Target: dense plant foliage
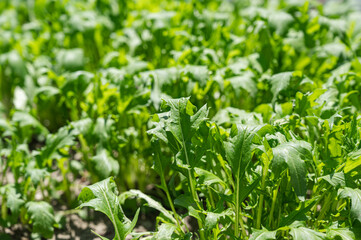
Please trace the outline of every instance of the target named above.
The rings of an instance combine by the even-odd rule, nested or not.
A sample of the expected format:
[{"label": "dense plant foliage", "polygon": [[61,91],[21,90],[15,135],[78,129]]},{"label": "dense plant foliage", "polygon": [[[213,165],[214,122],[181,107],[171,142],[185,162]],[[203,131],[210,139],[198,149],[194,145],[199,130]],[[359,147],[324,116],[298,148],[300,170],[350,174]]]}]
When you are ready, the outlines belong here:
[{"label": "dense plant foliage", "polygon": [[[92,208],[105,214],[114,225],[114,239],[134,238],[155,239],[343,239],[361,239],[361,114],[361,14],[352,3],[332,1],[324,5],[317,1],[288,0],[230,1],[213,0],[193,1],[160,1],[156,4],[145,0],[130,1],[122,0],[1,0],[0,5],[0,230],[4,230],[20,223],[31,232],[32,239],[53,238],[54,229],[63,229],[65,215],[74,211],[59,211],[54,205],[62,205],[69,209]],[[137,217],[145,214],[155,208],[157,215],[156,228],[145,232],[134,231],[134,227],[142,221]],[[87,182],[92,183],[76,193],[77,184]],[[0,239],[11,239],[9,235],[0,232]],[[139,205],[130,207],[129,201]]]}]

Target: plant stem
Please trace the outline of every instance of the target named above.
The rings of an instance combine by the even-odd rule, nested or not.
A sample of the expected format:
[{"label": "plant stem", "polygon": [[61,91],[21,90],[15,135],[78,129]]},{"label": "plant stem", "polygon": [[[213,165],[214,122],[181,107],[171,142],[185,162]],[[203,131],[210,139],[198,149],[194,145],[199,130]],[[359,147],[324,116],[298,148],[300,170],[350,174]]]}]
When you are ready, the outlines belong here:
[{"label": "plant stem", "polygon": [[[200,201],[194,187],[193,179],[194,179],[191,169],[188,169],[188,180],[192,196],[197,205],[200,211],[201,210],[202,210],[200,203],[199,203]],[[185,152],[186,161],[188,165],[189,166],[190,166],[190,162],[188,156],[186,145],[184,139],[183,132],[182,135],[182,139],[183,149]],[[199,228],[200,228],[200,238],[201,240],[205,240],[205,238],[203,230],[203,225],[201,220],[197,219]]]},{"label": "plant stem", "polygon": [[7,216],[7,204],[5,195],[3,195],[2,198],[1,213],[1,218],[6,220]]},{"label": "plant stem", "polygon": [[317,219],[318,221],[323,219],[324,215],[326,214],[329,209],[329,205],[330,206],[333,199],[332,196],[332,192],[329,192],[325,198],[325,201],[320,213]]},{"label": "plant stem", "polygon": [[236,206],[235,213],[236,211],[235,224],[235,236],[238,237],[239,237],[240,233],[239,232],[239,225],[241,225],[243,239],[247,239],[247,235],[244,227],[242,218],[240,218],[241,211],[240,206],[240,201],[239,197],[240,189],[240,167],[238,170],[236,182]]},{"label": "plant stem", "polygon": [[236,186],[236,206],[235,213],[236,211],[235,215],[236,213],[235,220],[235,236],[238,237],[239,237],[239,193],[238,195],[239,191],[239,182],[237,179]]},{"label": "plant stem", "polygon": [[[256,228],[260,229],[261,223],[262,212],[264,197],[263,193],[261,193],[260,196],[259,204],[257,213],[256,224]],[[261,189],[264,190],[264,185],[263,183]]]},{"label": "plant stem", "polygon": [[264,154],[264,158],[263,159],[265,163],[263,167],[263,171],[261,183],[261,189],[262,191],[260,195],[259,205],[258,208],[256,222],[256,228],[260,229],[261,225],[262,212],[263,208],[264,195],[263,192],[265,190],[266,184],[266,178],[268,173],[269,163],[269,158],[267,154]]},{"label": "plant stem", "polygon": [[276,189],[273,190],[273,196],[272,201],[271,208],[269,216],[270,216],[268,225],[272,230],[272,225],[271,225],[273,221],[274,210],[275,208],[278,192],[279,186],[282,178],[281,176],[277,184]]},{"label": "plant stem", "polygon": [[6,185],[4,183],[4,179],[5,179],[8,168],[8,166],[7,161],[4,168],[5,169],[1,172],[3,173],[1,176],[1,181],[0,182],[1,186]]},{"label": "plant stem", "polygon": [[45,194],[45,187],[42,181],[39,182],[41,192],[43,199],[48,200],[48,199]]},{"label": "plant stem", "polygon": [[91,168],[92,164],[89,161],[88,155],[89,151],[89,148],[85,139],[83,135],[81,134],[79,134],[78,138],[80,143],[82,155],[84,156],[82,156],[85,161],[86,169],[87,167],[88,171],[92,171],[93,169]]},{"label": "plant stem", "polygon": [[209,196],[209,199],[212,207],[215,208],[215,205],[214,201],[211,189],[208,187],[207,188]]},{"label": "plant stem", "polygon": [[181,221],[176,211],[170,195],[169,190],[165,181],[164,176],[161,176],[161,183],[163,187],[167,197],[169,203],[175,217],[177,224],[178,227],[180,231],[184,234],[184,230],[182,229],[180,225],[180,221]]}]

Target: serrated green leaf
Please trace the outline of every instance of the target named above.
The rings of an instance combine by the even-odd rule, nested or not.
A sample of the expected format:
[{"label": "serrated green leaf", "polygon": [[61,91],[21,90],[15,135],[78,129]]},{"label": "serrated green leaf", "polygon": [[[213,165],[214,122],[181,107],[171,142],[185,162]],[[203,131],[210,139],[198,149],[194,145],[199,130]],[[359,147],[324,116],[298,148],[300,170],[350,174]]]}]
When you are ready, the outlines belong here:
[{"label": "serrated green leaf", "polygon": [[26,169],[26,173],[25,176],[30,178],[34,185],[37,186],[39,183],[44,177],[49,175],[49,172],[45,169],[39,169],[27,166],[29,167]]},{"label": "serrated green leaf", "polygon": [[200,109],[194,114],[190,113],[193,111],[193,105],[189,102],[189,98],[182,98],[178,99],[167,99],[165,100],[167,104],[171,109],[169,119],[166,124],[169,131],[173,133],[173,134],[180,143],[187,142],[193,135],[195,130],[199,127],[200,123],[206,120],[208,112],[206,105]]},{"label": "serrated green leaf", "polygon": [[207,215],[205,221],[205,229],[210,230],[214,228],[217,224],[218,222],[219,224],[219,219],[226,216],[231,216],[234,214],[233,211],[229,208],[219,213],[211,212],[207,212]]},{"label": "serrated green leaf", "polygon": [[9,185],[5,186],[5,193],[4,195],[6,196],[7,200],[6,204],[7,206],[11,211],[14,216],[18,217],[18,215],[20,212],[21,208],[25,203],[25,201],[21,198],[21,194],[17,193],[15,187],[11,186],[12,185]]},{"label": "serrated green leaf", "polygon": [[66,146],[70,146],[74,144],[74,139],[73,132],[69,131],[67,127],[62,127],[64,128],[59,129],[57,133],[52,135],[48,135],[46,141],[46,145],[41,149],[41,153],[40,155],[43,162],[50,159],[54,157],[56,157],[56,151]]},{"label": "serrated green leaf", "polygon": [[257,229],[253,229],[253,232],[250,237],[249,240],[271,240],[276,239],[276,231],[267,231],[269,230],[262,228],[264,229],[259,230]]},{"label": "serrated green leaf", "polygon": [[107,215],[110,220],[113,223],[115,234],[114,240],[124,240],[126,237],[132,230],[135,226],[139,212],[139,208],[135,215],[132,222],[125,216],[120,204],[117,194],[116,184],[112,178],[108,178],[104,180],[97,183],[84,188],[81,192],[78,198],[82,203],[79,208],[87,207],[91,207]]},{"label": "serrated green leaf", "polygon": [[240,89],[244,89],[246,91],[253,97],[256,95],[257,91],[257,86],[255,81],[254,78],[255,77],[253,73],[249,71],[247,71],[240,76],[230,77],[232,78],[228,78],[225,80],[229,81],[235,91],[235,92],[238,98],[240,95]]},{"label": "serrated green leaf", "polygon": [[283,143],[273,148],[273,154],[274,158],[272,163],[273,167],[276,167],[282,165],[282,161],[286,163],[288,167],[291,179],[291,182],[296,194],[301,201],[304,201],[307,189],[307,183],[306,176],[307,172],[305,160],[312,160],[311,150],[311,146],[309,143],[302,141],[293,141],[289,142]]},{"label": "serrated green leaf", "polygon": [[119,163],[114,159],[110,156],[106,149],[101,149],[94,157],[90,158],[90,162],[92,163],[95,172],[100,179],[104,179],[111,176],[112,175],[116,176],[118,174],[119,170]]},{"label": "serrated green leaf", "polygon": [[33,227],[33,232],[38,233],[42,236],[46,238],[52,238],[54,232],[54,228],[53,226],[55,223],[55,219],[52,206],[46,202],[42,201],[38,202],[31,201],[26,203],[26,205],[27,211],[29,215],[30,221]]},{"label": "serrated green leaf", "polygon": [[234,125],[232,128],[231,136],[230,140],[224,143],[227,161],[228,161],[231,167],[234,174],[236,174],[240,171],[244,172],[246,167],[251,159],[252,155],[252,141],[255,136],[259,130],[264,126],[262,125],[252,127],[239,125]]},{"label": "serrated green leaf", "polygon": [[272,102],[274,103],[276,101],[279,94],[282,90],[284,90],[289,87],[290,82],[293,74],[293,72],[282,72],[284,73],[279,73],[272,76],[270,80],[272,86],[271,89],[273,96]]},{"label": "serrated green leaf", "polygon": [[133,189],[123,193],[118,197],[120,198],[123,203],[124,201],[124,200],[131,197],[135,197],[143,199],[147,202],[148,206],[157,210],[164,214],[165,218],[166,217],[175,223],[176,223],[176,220],[175,219],[169,211],[164,208],[161,204],[145,194],[138,190]]},{"label": "serrated green leaf", "polygon": [[327,237],[331,239],[336,239],[337,236],[341,238],[343,240],[352,240],[356,239],[355,236],[355,235],[350,229],[344,228],[340,228],[336,229],[329,229],[329,231],[327,233]]},{"label": "serrated green leaf", "polygon": [[290,235],[292,235],[294,240],[325,240],[327,239],[325,234],[321,233],[311,229],[304,227],[291,227]]},{"label": "serrated green leaf", "polygon": [[177,228],[176,225],[168,223],[162,223],[158,229],[158,232],[156,234],[153,239],[167,240],[172,239],[172,235],[176,229]]}]

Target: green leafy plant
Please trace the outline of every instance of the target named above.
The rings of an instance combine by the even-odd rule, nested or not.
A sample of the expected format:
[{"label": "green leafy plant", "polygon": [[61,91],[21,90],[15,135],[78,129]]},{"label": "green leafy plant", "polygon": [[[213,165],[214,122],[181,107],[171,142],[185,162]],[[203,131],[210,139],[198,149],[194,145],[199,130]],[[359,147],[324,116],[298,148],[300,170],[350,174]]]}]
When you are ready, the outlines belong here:
[{"label": "green leafy plant", "polygon": [[[352,1],[287,1],[283,0],[235,1],[161,1],[155,4],[145,0],[127,1],[123,0],[21,1],[1,0],[0,6],[0,239],[14,238],[14,229],[20,229],[26,239],[51,238],[67,229],[69,215],[77,213],[85,220],[90,220],[94,211],[100,211],[113,222],[114,239],[357,239],[361,238],[360,193],[361,145],[360,139],[361,43],[360,11]],[[151,219],[153,226],[141,231],[135,226],[144,224],[144,219]]]}]

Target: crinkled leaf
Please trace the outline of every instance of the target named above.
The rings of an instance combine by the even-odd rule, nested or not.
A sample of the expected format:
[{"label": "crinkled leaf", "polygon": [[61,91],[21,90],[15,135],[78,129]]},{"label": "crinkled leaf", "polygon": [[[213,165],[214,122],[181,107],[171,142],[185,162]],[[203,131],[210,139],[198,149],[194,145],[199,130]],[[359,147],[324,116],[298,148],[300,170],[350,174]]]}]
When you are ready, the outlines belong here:
[{"label": "crinkled leaf", "polygon": [[87,135],[91,132],[93,124],[92,120],[90,118],[87,118],[76,121],[70,123],[70,124],[74,129],[77,132],[74,134],[80,134]]},{"label": "crinkled leaf", "polygon": [[276,100],[278,96],[281,91],[287,89],[289,85],[292,78],[293,72],[282,72],[284,73],[279,73],[272,76],[270,80],[272,86],[271,89],[273,96],[272,102],[274,103]]},{"label": "crinkled leaf", "polygon": [[106,149],[101,149],[98,154],[91,158],[90,161],[92,164],[96,174],[102,179],[104,179],[111,176],[112,175],[117,175],[119,171],[119,165],[118,161],[117,161],[110,156]]},{"label": "crinkled leaf", "polygon": [[201,66],[187,65],[182,69],[181,73],[189,75],[197,82],[198,82],[200,86],[205,86],[209,77],[209,71],[207,67],[208,66]]},{"label": "crinkled leaf", "polygon": [[164,119],[160,117],[158,122],[154,122],[155,127],[147,131],[147,133],[165,142],[166,143],[168,143],[167,134],[165,130],[165,126]]},{"label": "crinkled leaf", "polygon": [[11,211],[14,216],[18,217],[18,215],[20,212],[20,208],[24,205],[25,201],[21,198],[21,194],[17,193],[17,192],[14,186],[9,185],[5,186],[5,193],[1,193],[1,190],[0,193],[5,195],[7,199],[6,205]]},{"label": "crinkled leaf", "polygon": [[276,231],[267,231],[269,230],[262,228],[264,229],[259,230],[257,229],[253,229],[253,232],[250,237],[249,240],[271,240],[276,239]]},{"label": "crinkled leaf", "polygon": [[231,216],[235,213],[233,213],[232,209],[228,208],[230,209],[226,209],[226,210],[219,213],[211,212],[207,212],[207,216],[205,220],[205,228],[206,230],[210,230],[216,227],[217,223],[219,223],[219,219],[226,216]]},{"label": "crinkled leaf", "polygon": [[30,178],[34,185],[37,186],[39,183],[44,177],[49,175],[49,173],[45,168],[43,169],[33,168],[29,167],[26,169],[26,173],[25,176]]},{"label": "crinkled leaf", "polygon": [[137,212],[134,217],[132,222],[125,216],[120,204],[119,199],[117,195],[117,190],[115,182],[112,178],[108,178],[104,180],[84,188],[81,192],[78,198],[82,203],[79,208],[87,207],[91,207],[98,211],[106,214],[113,224],[115,233],[114,240],[124,240],[126,237],[132,230],[134,228],[138,218],[139,210]]},{"label": "crinkled leaf", "polygon": [[154,239],[161,240],[167,240],[172,239],[172,235],[176,229],[177,228],[176,225],[168,223],[163,223],[158,229],[158,231],[154,237]]},{"label": "crinkled leaf", "polygon": [[239,171],[246,171],[246,167],[251,159],[252,155],[252,141],[257,133],[264,125],[252,126],[233,125],[231,132],[231,138],[226,142],[224,144],[226,155],[227,160],[231,166],[233,174],[235,174]]},{"label": "crinkled leaf", "polygon": [[288,167],[291,179],[291,182],[296,194],[301,201],[304,201],[307,189],[307,183],[306,176],[307,172],[305,160],[312,160],[311,150],[311,146],[309,143],[302,141],[292,141],[290,142],[283,143],[273,148],[273,154],[274,158],[272,164],[274,169],[281,165],[282,165],[282,161],[286,163]]},{"label": "crinkled leaf", "polygon": [[165,99],[166,103],[171,109],[168,120],[166,123],[168,129],[176,138],[180,143],[189,141],[193,135],[195,130],[199,127],[200,123],[206,120],[208,114],[208,110],[206,105],[193,114],[194,106],[189,102],[189,98],[182,98],[178,99]]},{"label": "crinkled leaf", "polygon": [[74,143],[73,138],[74,140],[73,132],[69,131],[67,127],[62,127],[64,128],[60,128],[56,134],[50,134],[48,135],[46,140],[46,144],[41,150],[40,156],[41,162],[40,166],[42,166],[44,162],[48,160],[53,158],[57,158],[57,151],[62,148],[73,145]]},{"label": "crinkled leaf", "polygon": [[290,235],[292,235],[294,240],[325,240],[327,239],[325,234],[323,233],[318,232],[309,228],[303,227],[292,227],[290,233]]},{"label": "crinkled leaf", "polygon": [[27,203],[26,202],[26,206],[28,214],[29,214],[30,222],[33,226],[33,232],[38,233],[42,236],[46,238],[52,238],[54,231],[53,225],[55,224],[55,219],[52,206],[46,202],[42,201],[39,202],[31,201]]},{"label": "crinkled leaf", "polygon": [[350,229],[344,228],[339,228],[335,229],[330,229],[327,233],[327,237],[331,239],[336,239],[337,236],[343,240],[352,240],[356,239],[355,236],[355,235]]},{"label": "crinkled leaf", "polygon": [[253,72],[249,71],[246,72],[242,74],[243,75],[232,77],[227,79],[225,79],[229,81],[236,93],[237,97],[239,97],[241,92],[240,89],[244,89],[246,91],[253,97],[256,95],[257,91],[257,86],[255,81]]}]

